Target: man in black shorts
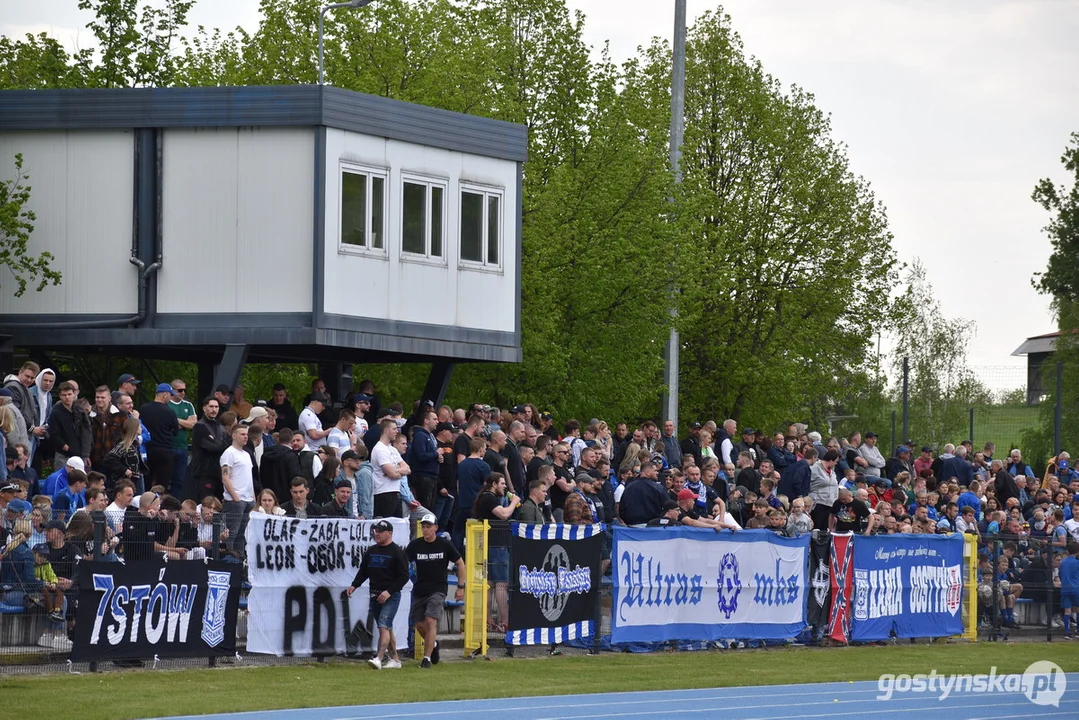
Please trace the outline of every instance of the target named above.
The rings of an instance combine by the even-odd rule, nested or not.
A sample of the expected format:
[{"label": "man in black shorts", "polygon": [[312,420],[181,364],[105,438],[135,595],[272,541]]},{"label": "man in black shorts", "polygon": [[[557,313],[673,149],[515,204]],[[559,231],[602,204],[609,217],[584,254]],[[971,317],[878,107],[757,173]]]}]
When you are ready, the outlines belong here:
[{"label": "man in black shorts", "polygon": [[436,516],[428,512],[420,518],[422,537],[412,540],[405,551],[410,562],[415,564],[415,582],[412,593],[411,622],[423,639],[425,654],[420,663],[420,668],[428,668],[439,662],[439,650],[437,642],[438,621],[442,613],[448,590],[448,563],[455,562],[458,580],[455,597],[458,602],[463,599],[465,570],[463,560],[451,541],[437,534],[438,528]]}]

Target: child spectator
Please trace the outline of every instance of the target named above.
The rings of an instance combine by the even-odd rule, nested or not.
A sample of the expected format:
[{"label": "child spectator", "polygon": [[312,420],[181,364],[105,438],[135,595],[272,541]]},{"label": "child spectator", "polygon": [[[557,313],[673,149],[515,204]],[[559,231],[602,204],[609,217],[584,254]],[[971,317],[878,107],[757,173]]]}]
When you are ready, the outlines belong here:
[{"label": "child spectator", "polygon": [[786,523],[786,535],[789,537],[798,537],[812,532],[813,528],[813,523],[811,517],[805,512],[805,503],[803,498],[795,498],[791,503],[791,512]]},{"label": "child spectator", "polygon": [[50,620],[60,623],[64,622],[63,607],[64,593],[59,587],[58,579],[49,561],[49,546],[45,543],[39,543],[32,548],[34,559],[34,577],[43,584],[41,590],[44,600],[44,608]]}]

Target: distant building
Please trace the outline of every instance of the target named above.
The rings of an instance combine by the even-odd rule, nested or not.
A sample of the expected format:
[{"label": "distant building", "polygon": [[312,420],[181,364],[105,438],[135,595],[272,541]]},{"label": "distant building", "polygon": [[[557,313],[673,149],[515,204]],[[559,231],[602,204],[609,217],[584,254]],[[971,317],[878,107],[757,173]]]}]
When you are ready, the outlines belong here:
[{"label": "distant building", "polygon": [[1058,331],[1051,333],[1030,337],[1013,352],[1011,356],[1027,356],[1027,404],[1031,406],[1039,404],[1047,395],[1043,379],[1043,366],[1047,359],[1055,352],[1058,338],[1062,334]]}]

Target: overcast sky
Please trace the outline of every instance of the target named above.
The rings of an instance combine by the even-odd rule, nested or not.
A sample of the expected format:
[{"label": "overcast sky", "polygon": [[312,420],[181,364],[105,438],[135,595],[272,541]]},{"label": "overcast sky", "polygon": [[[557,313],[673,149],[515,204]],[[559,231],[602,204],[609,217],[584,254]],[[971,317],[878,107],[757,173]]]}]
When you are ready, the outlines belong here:
[{"label": "overcast sky", "polygon": [[[1031,274],[1044,268],[1050,247],[1041,230],[1048,218],[1029,198],[1035,182],[1043,175],[1066,181],[1059,159],[1070,132],[1079,130],[1079,98],[1075,76],[1079,63],[1079,0],[727,0],[724,5],[749,54],[759,57],[767,70],[786,84],[796,83],[815,94],[817,105],[832,116],[834,136],[848,145],[852,170],[870,181],[876,195],[887,206],[897,252],[904,262],[921,257],[947,316],[969,320],[977,327],[969,346],[969,362],[975,366],[1022,366],[1024,359],[1009,356],[1024,338],[1056,329],[1046,300],[1030,287]],[[569,6],[586,13],[586,40],[597,49],[608,39],[615,59],[625,59],[657,32],[672,37],[674,0],[568,0]],[[4,0],[0,30],[4,35],[49,31],[72,47],[92,43],[76,0]],[[257,28],[259,0],[200,0],[191,16],[192,25]],[[689,22],[718,2],[688,0]],[[1015,385],[981,372],[992,385]]]}]

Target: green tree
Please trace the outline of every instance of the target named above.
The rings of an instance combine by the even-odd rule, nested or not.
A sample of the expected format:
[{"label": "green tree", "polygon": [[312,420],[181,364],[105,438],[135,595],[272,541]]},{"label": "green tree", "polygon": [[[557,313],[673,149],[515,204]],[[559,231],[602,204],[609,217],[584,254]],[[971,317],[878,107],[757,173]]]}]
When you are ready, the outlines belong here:
[{"label": "green tree", "polygon": [[956,443],[966,435],[968,409],[973,406],[991,404],[991,393],[981,384],[967,365],[966,354],[967,321],[945,317],[922,264],[916,259],[909,268],[905,280],[906,290],[897,303],[893,378],[901,378],[904,357],[909,360],[910,434],[920,443],[934,444]]},{"label": "green tree", "polygon": [[[678,276],[678,321],[682,342],[682,404],[688,418],[727,416],[774,428],[800,417],[821,426],[842,385],[866,364],[869,343],[889,314],[888,294],[895,281],[895,258],[883,208],[874,198],[865,181],[851,175],[843,148],[831,139],[829,119],[812,104],[813,97],[797,87],[786,90],[754,60],[747,59],[726,15],[706,12],[690,30],[687,47],[686,123],[683,152],[684,180],[678,213],[680,236],[674,253]],[[666,48],[652,48],[653,75],[661,82],[670,58]]]},{"label": "green tree", "polygon": [[[1074,180],[1072,187],[1055,184],[1050,178],[1043,178],[1037,184],[1031,198],[1053,216],[1044,230],[1050,239],[1052,250],[1045,273],[1035,273],[1033,285],[1040,292],[1051,296],[1055,304],[1066,303],[1079,303],[1079,263],[1074,262],[1079,252],[1079,132],[1071,134],[1069,143],[1060,159],[1061,163]],[[1060,320],[1071,320],[1070,314],[1059,315]],[[1071,329],[1077,325],[1069,324],[1061,329]]]},{"label": "green tree", "polygon": [[29,240],[34,228],[35,212],[26,208],[31,196],[31,188],[27,183],[29,176],[24,170],[22,154],[16,154],[14,160],[14,177],[0,182],[0,266],[6,267],[13,277],[17,286],[13,296],[20,297],[24,295],[30,282],[36,283],[35,291],[41,292],[48,284],[57,285],[61,282],[61,273],[50,268],[54,256],[45,250],[35,256],[30,252]]}]

